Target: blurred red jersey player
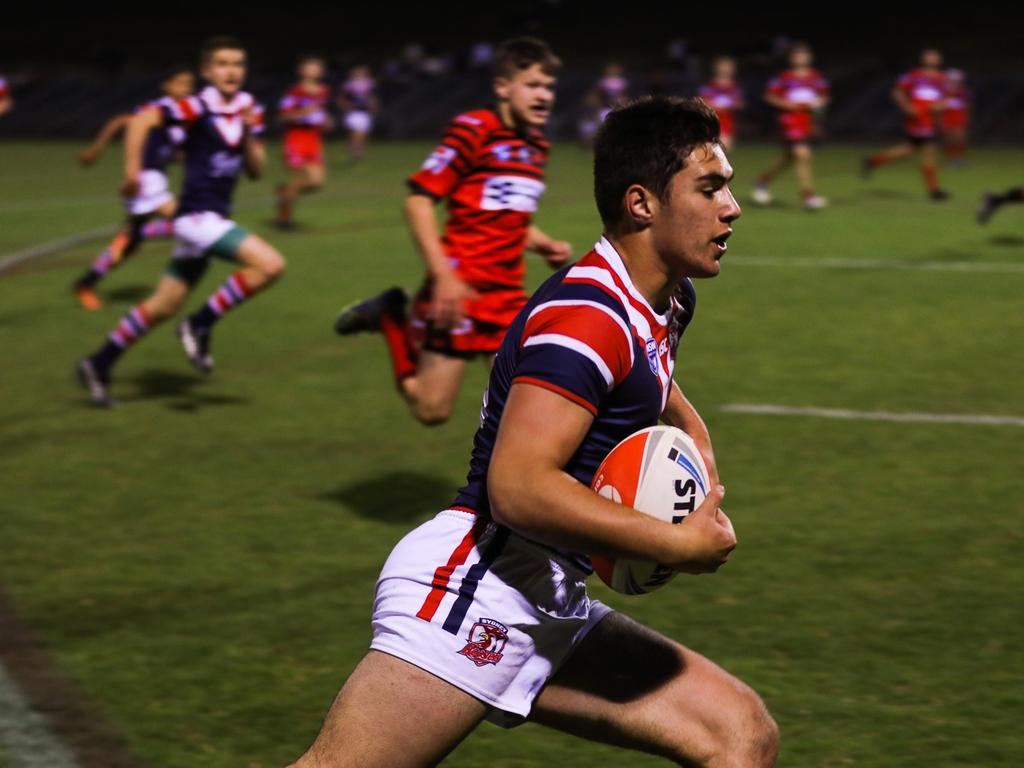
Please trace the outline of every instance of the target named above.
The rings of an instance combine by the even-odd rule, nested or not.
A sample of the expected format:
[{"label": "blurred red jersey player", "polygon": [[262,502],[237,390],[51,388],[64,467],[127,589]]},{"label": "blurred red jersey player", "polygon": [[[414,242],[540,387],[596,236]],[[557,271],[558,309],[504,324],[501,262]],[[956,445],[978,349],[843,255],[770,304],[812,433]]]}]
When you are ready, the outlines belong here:
[{"label": "blurred red jersey player", "polygon": [[893,99],[904,113],[904,126],[905,138],[903,142],[864,159],[862,165],[862,173],[866,178],[877,168],[890,162],[911,156],[916,151],[920,150],[921,168],[927,190],[932,200],[940,201],[948,198],[948,193],[940,187],[937,172],[937,143],[939,135],[939,120],[947,99],[947,77],[941,69],[942,57],[938,50],[928,49],[921,54],[920,66],[909,71],[899,78],[892,92]]},{"label": "blurred red jersey player", "polygon": [[1,116],[9,112],[13,107],[13,99],[11,95],[10,88],[6,79],[3,75],[0,75],[0,116]]},{"label": "blurred red jersey player", "polygon": [[807,43],[795,43],[789,52],[789,68],[770,81],[765,93],[765,101],[777,110],[779,126],[784,146],[783,154],[775,164],[759,176],[753,195],[753,202],[766,206],[773,201],[768,185],[790,165],[794,165],[805,208],[809,210],[821,209],[827,205],[827,199],[814,193],[812,173],[812,141],[818,134],[817,115],[828,105],[830,85],[813,66],[813,52]]},{"label": "blurred red jersey player", "polygon": [[325,180],[323,141],[323,132],[331,127],[331,119],[327,110],[330,88],[324,83],[325,69],[323,59],[308,54],[299,60],[297,72],[300,81],[290,88],[279,102],[279,117],[286,126],[283,145],[285,162],[289,169],[290,179],[277,188],[277,212],[276,225],[282,229],[294,226],[292,218],[295,202],[300,195],[307,194],[321,188]]},{"label": "blurred red jersey player", "polygon": [[730,150],[734,144],[735,134],[735,113],[745,108],[743,94],[736,81],[736,64],[734,58],[723,56],[715,59],[712,65],[712,79],[700,88],[699,95],[716,112],[721,126],[720,143],[726,150]]},{"label": "blurred red jersey player", "polygon": [[[541,130],[548,120],[554,101],[555,76],[562,63],[545,42],[530,38],[518,38],[504,42],[495,53],[493,90],[497,102],[491,107],[463,113],[453,118],[440,144],[408,181],[411,190],[404,207],[413,238],[427,266],[427,277],[407,317],[405,292],[397,287],[341,311],[334,328],[341,336],[366,331],[381,331],[389,347],[396,382],[413,415],[425,424],[440,424],[449,418],[468,360],[481,355],[490,363],[515,315],[525,304],[523,250],[535,250],[555,269],[568,261],[570,244],[552,239],[531,224],[544,184],[549,145]],[[438,235],[434,207],[442,199],[447,200],[449,213],[443,236]]]},{"label": "blurred red jersey player", "polygon": [[941,116],[941,125],[945,158],[953,165],[962,165],[967,150],[968,130],[970,119],[971,93],[966,83],[964,72],[959,69],[951,68],[946,71],[946,100]]}]

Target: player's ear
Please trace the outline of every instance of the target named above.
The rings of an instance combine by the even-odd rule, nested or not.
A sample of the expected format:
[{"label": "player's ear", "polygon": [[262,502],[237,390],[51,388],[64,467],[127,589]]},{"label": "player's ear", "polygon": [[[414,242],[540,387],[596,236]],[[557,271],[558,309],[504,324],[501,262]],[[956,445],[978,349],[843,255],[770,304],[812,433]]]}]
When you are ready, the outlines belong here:
[{"label": "player's ear", "polygon": [[655,211],[656,202],[651,192],[641,185],[633,184],[627,188],[624,197],[624,201],[627,217],[637,228],[645,228],[650,225]]},{"label": "player's ear", "polygon": [[509,97],[510,86],[511,84],[508,78],[501,76],[496,76],[493,81],[493,89],[496,96],[502,100],[507,100]]}]

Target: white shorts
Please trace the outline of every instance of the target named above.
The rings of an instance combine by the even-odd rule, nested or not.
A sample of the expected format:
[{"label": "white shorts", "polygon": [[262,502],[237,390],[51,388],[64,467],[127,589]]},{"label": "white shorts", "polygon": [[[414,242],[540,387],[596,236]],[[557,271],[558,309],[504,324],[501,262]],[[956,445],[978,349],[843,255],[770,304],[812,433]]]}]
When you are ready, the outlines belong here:
[{"label": "white shorts", "polygon": [[[232,230],[244,231],[233,221],[211,211],[184,214],[174,220],[174,231],[176,243],[172,256],[173,259],[188,259],[201,257],[207,255],[213,246]],[[215,254],[231,258],[235,254],[226,252]]]},{"label": "white shorts", "polygon": [[169,190],[167,177],[163,172],[147,168],[140,173],[138,194],[133,197],[124,199],[124,205],[130,215],[144,215],[152,213],[174,197]]},{"label": "white shorts", "polygon": [[487,520],[464,511],[447,509],[408,534],[396,545],[383,568],[377,583],[373,614],[373,648],[414,664],[495,708],[488,719],[505,726],[516,725],[529,715],[535,697],[583,638],[611,609],[587,595],[584,572],[566,559]]},{"label": "white shorts", "polygon": [[344,124],[349,131],[361,133],[369,133],[373,125],[373,120],[372,116],[369,112],[361,110],[347,112],[344,118]]}]

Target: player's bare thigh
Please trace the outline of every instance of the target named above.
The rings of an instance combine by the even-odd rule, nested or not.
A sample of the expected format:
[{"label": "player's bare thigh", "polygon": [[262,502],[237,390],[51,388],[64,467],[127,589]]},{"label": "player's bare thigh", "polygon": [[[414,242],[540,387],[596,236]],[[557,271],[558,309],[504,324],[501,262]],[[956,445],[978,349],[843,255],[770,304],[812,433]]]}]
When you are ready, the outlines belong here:
[{"label": "player's bare thigh", "polygon": [[249,234],[242,239],[238,246],[236,257],[245,269],[247,282],[252,289],[257,289],[276,279],[283,273],[285,266],[285,261],[279,252],[271,245],[257,235]]},{"label": "player's bare thigh", "polygon": [[151,322],[159,322],[168,318],[177,313],[191,291],[191,286],[173,275],[163,274],[160,279],[153,293],[142,304],[143,309]]},{"label": "player's bare thigh", "polygon": [[539,695],[533,706],[531,720],[578,736],[661,755],[687,766],[760,768],[774,765],[778,744],[778,730],[756,692],[706,658],[619,613],[612,613],[596,626]]},{"label": "player's bare thigh", "polygon": [[467,362],[464,358],[454,357],[423,349],[420,355],[416,376],[405,380],[403,384],[403,392],[415,416],[426,424],[438,424],[447,420],[451,414],[463,380]]},{"label": "player's bare thigh", "polygon": [[488,708],[477,699],[419,668],[391,655],[371,650],[352,673],[336,698],[313,745],[291,768],[420,768],[438,763],[479,724],[486,714]]}]

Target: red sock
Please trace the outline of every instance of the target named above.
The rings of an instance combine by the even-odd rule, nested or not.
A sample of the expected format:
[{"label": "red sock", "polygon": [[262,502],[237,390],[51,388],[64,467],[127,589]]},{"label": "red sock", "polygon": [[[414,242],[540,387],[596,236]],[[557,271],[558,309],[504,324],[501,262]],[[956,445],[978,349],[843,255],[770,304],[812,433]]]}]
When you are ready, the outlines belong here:
[{"label": "red sock", "polygon": [[939,185],[937,176],[937,172],[934,166],[923,166],[922,171],[928,191],[933,191],[939,188]]},{"label": "red sock", "polygon": [[385,314],[381,317],[380,328],[388,347],[395,379],[399,383],[416,373],[417,369],[418,356],[409,336],[406,322],[397,320]]},{"label": "red sock", "polygon": [[879,167],[887,163],[889,159],[883,155],[874,155],[869,158],[869,162],[870,166],[875,167]]}]

